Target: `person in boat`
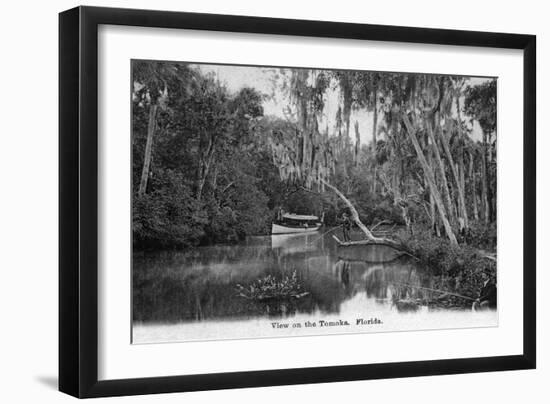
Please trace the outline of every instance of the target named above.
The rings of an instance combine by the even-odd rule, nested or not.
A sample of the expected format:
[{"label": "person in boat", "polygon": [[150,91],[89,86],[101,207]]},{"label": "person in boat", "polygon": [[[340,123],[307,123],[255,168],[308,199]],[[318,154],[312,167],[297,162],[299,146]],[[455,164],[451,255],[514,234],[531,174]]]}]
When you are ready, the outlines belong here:
[{"label": "person in boat", "polygon": [[342,224],[343,238],[345,242],[350,241],[351,241],[350,233],[351,229],[351,220],[347,212],[344,212],[342,218]]},{"label": "person in boat", "polygon": [[488,267],[483,272],[485,280],[483,285],[479,292],[479,296],[473,304],[473,310],[493,309],[497,307],[497,291],[496,280],[494,276]]}]

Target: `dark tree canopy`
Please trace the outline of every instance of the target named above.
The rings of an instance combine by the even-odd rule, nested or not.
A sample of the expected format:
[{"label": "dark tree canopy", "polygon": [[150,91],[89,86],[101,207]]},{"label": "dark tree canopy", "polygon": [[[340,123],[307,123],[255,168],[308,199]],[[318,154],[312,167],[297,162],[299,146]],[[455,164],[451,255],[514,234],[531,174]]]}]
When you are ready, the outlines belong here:
[{"label": "dark tree canopy", "polygon": [[497,113],[497,83],[495,79],[494,79],[482,84],[474,86],[467,86],[465,93],[465,112],[473,118],[477,120],[485,133],[492,133],[496,131]]},{"label": "dark tree canopy", "polygon": [[[260,70],[274,83],[271,95],[260,92],[252,82],[231,92],[217,75],[196,65],[171,62],[133,61],[132,120],[134,243],[138,248],[184,247],[204,243],[233,242],[252,234],[268,234],[271,223],[279,209],[302,214],[325,214],[326,224],[336,224],[343,210],[348,210],[367,238],[373,237],[368,228],[374,223],[385,220],[405,226],[413,233],[415,228],[426,228],[456,245],[465,228],[475,229],[478,224],[488,225],[496,220],[496,144],[474,139],[472,121],[477,121],[488,137],[496,134],[496,80],[487,80],[475,85],[466,78],[442,75],[300,69]],[[285,116],[265,116],[266,103],[273,99],[277,93]]]}]

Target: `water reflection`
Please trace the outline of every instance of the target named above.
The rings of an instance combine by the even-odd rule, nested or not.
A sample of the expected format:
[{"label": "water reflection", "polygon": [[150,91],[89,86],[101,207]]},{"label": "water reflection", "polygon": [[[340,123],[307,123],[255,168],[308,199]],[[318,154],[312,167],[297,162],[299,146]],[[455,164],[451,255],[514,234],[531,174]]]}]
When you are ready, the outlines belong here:
[{"label": "water reflection", "polygon": [[[366,307],[380,307],[400,314],[418,310],[426,302],[434,297],[433,293],[417,286],[430,287],[433,281],[429,275],[408,258],[382,264],[344,260],[338,257],[334,241],[328,236],[323,237],[318,234],[302,235],[285,235],[262,237],[251,237],[239,245],[200,247],[186,252],[136,253],[133,258],[133,320],[140,323],[165,323],[198,322],[209,320],[226,320],[292,317],[302,313],[339,314],[351,307],[356,311]],[[294,271],[304,291],[308,292],[307,296],[300,298],[274,299],[267,301],[254,301],[237,295],[236,284],[248,285],[268,275],[279,279],[290,276]],[[356,316],[362,313],[349,313]]]}]

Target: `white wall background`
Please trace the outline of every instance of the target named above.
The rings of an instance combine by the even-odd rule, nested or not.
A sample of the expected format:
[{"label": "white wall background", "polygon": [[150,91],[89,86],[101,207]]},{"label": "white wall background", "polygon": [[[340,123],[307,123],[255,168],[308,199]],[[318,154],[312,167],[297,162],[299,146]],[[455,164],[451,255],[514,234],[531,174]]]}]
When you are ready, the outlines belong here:
[{"label": "white wall background", "polygon": [[[8,403],[30,402],[51,403],[69,402],[71,398],[57,392],[57,35],[57,13],[79,4],[73,1],[61,0],[54,3],[34,1],[4,2],[2,6],[0,80],[0,274],[0,401]],[[538,369],[533,371],[507,372],[329,384],[118,398],[109,401],[134,403],[175,402],[203,403],[214,402],[262,403],[313,401],[332,403],[344,399],[377,402],[439,403],[514,402],[547,402],[549,394],[545,384],[550,379],[549,322],[550,276],[545,269],[550,262],[550,237],[544,227],[550,224],[550,214],[542,208],[550,204],[550,190],[543,175],[550,170],[550,160],[543,153],[550,148],[550,139],[544,135],[550,129],[544,113],[550,108],[550,102],[544,93],[550,90],[549,76],[543,73],[550,70],[550,27],[544,2],[531,0],[508,3],[493,1],[463,0],[459,2],[393,0],[389,3],[346,0],[334,2],[283,0],[272,1],[244,0],[204,0],[192,2],[158,0],[154,2],[109,0],[91,1],[87,5],[142,8],[311,19],[441,28],[530,33],[538,36],[538,190]]]}]

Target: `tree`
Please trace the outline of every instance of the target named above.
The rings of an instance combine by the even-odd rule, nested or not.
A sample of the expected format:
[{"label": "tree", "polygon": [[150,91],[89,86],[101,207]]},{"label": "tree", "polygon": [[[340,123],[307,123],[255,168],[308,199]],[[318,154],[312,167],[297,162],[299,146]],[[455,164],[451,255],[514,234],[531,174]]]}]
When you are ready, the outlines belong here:
[{"label": "tree", "polygon": [[176,63],[149,61],[134,61],[132,65],[133,91],[133,98],[139,99],[139,103],[143,105],[148,104],[149,113],[148,113],[147,136],[140,182],[139,181],[138,195],[142,196],[145,194],[149,177],[154,137],[157,129],[157,118],[159,108],[166,109],[166,104],[169,90],[170,92],[176,87],[181,87],[186,85],[186,80],[190,73],[189,69],[184,65]]},{"label": "tree", "polygon": [[496,212],[494,208],[495,193],[491,185],[496,182],[492,175],[492,171],[496,171],[490,167],[492,163],[492,157],[496,152],[496,148],[493,146],[492,137],[496,130],[497,114],[497,98],[496,79],[492,79],[481,84],[466,87],[465,92],[465,112],[479,123],[483,133],[482,140],[482,165],[481,170],[482,176],[481,180],[482,186],[482,200],[485,224],[496,219]]},{"label": "tree", "polygon": [[[435,136],[434,131],[441,131],[439,114],[445,88],[441,86],[441,77],[426,75],[401,75],[393,74],[390,78],[386,87],[384,96],[390,100],[391,113],[399,115],[405,127],[408,137],[412,143],[419,162],[422,168],[425,180],[438,211],[440,219],[451,244],[458,244],[450,219],[452,215],[452,209],[444,165],[440,156],[438,143]],[[428,140],[425,145],[431,144],[431,150],[428,149],[428,157],[432,151],[436,161],[436,165],[445,199],[441,195],[434,171],[425,156],[417,135],[423,124]]]},{"label": "tree", "polygon": [[[468,228],[468,216],[466,208],[464,188],[464,169],[462,145],[464,141],[461,116],[460,97],[461,89],[463,85],[463,79],[459,78],[455,80],[451,77],[445,79],[441,78],[440,85],[441,89],[445,94],[440,104],[440,109],[445,117],[445,130],[440,131],[440,139],[456,188],[458,207],[458,215],[462,220],[461,227]],[[450,142],[454,127],[456,127],[458,148],[455,159],[451,151]],[[453,106],[456,106],[457,119],[452,119],[452,114]]]},{"label": "tree", "polygon": [[427,179],[428,184],[438,210],[440,213],[440,217],[447,235],[452,245],[457,245],[458,243],[448,219],[445,208],[436,183],[433,173],[424,156],[416,136],[416,131],[412,125],[407,115],[403,113],[403,121],[406,127],[407,131],[415,149]]},{"label": "tree", "polygon": [[[163,62],[135,62],[132,106],[134,211],[135,242],[141,246],[166,242],[164,247],[235,241],[249,234],[265,234],[276,211],[282,206],[300,213],[326,213],[327,223],[335,224],[343,206],[367,239],[379,241],[366,224],[388,220],[406,225],[413,236],[419,227],[432,228],[434,235],[447,237],[452,245],[457,243],[456,232],[480,217],[490,223],[494,214],[496,184],[494,134],[496,120],[490,106],[497,99],[489,91],[469,86],[467,79],[438,75],[367,72],[338,72],[309,69],[287,69],[272,82],[287,101],[284,117],[265,117],[263,107],[266,96],[249,87],[231,93],[215,73],[206,73],[201,66]],[[354,119],[354,141],[350,141],[351,114],[361,109],[373,118],[372,143],[361,146],[358,119]],[[481,142],[475,142],[463,116],[483,124],[485,134]],[[335,94],[339,95],[336,108],[329,108]],[[334,109],[338,111],[335,117],[329,115]]]},{"label": "tree", "polygon": [[[139,248],[162,247],[183,247],[199,243],[235,241],[249,234],[265,233],[271,217],[270,205],[274,196],[263,191],[268,188],[264,183],[276,169],[267,157],[269,151],[266,140],[258,132],[258,121],[263,115],[263,95],[251,88],[244,88],[232,95],[214,74],[204,73],[198,67],[178,63],[176,69],[169,63],[161,68],[156,63],[143,61],[135,75],[141,79],[134,85],[133,104],[133,181],[135,189],[133,204],[134,245]],[[153,86],[146,87],[143,83],[157,83],[163,92],[157,101],[152,101],[150,93]],[[157,112],[153,131],[149,130],[151,105],[157,105]],[[146,182],[140,194],[139,186],[144,177]],[[277,190],[278,182],[274,182],[273,191]]]},{"label": "tree", "polygon": [[[356,74],[356,79],[358,83],[357,88],[357,96],[358,104],[363,107],[368,111],[372,111],[373,115],[371,152],[374,157],[376,155],[378,124],[379,102],[379,94],[380,90],[384,85],[385,74],[378,72],[361,72]],[[372,172],[373,178],[376,178],[377,163],[376,158],[373,159]],[[376,193],[376,181],[372,181],[372,192]]]},{"label": "tree", "polygon": [[[279,169],[282,181],[291,181],[299,183],[308,188],[315,186],[321,190],[326,187],[332,190],[347,206],[351,214],[351,218],[363,232],[367,238],[372,240],[376,239],[360,219],[357,211],[349,199],[329,182],[330,175],[334,173],[336,160],[333,151],[335,138],[319,133],[318,117],[324,106],[323,95],[327,87],[327,80],[318,76],[315,71],[297,69],[293,73],[290,86],[291,98],[298,112],[297,130],[274,132],[271,141],[271,145],[274,163]],[[348,106],[351,108],[348,90],[344,90],[345,116],[347,116]],[[352,85],[345,73],[341,72],[340,81],[345,86]],[[337,142],[341,139],[336,138]]]}]

